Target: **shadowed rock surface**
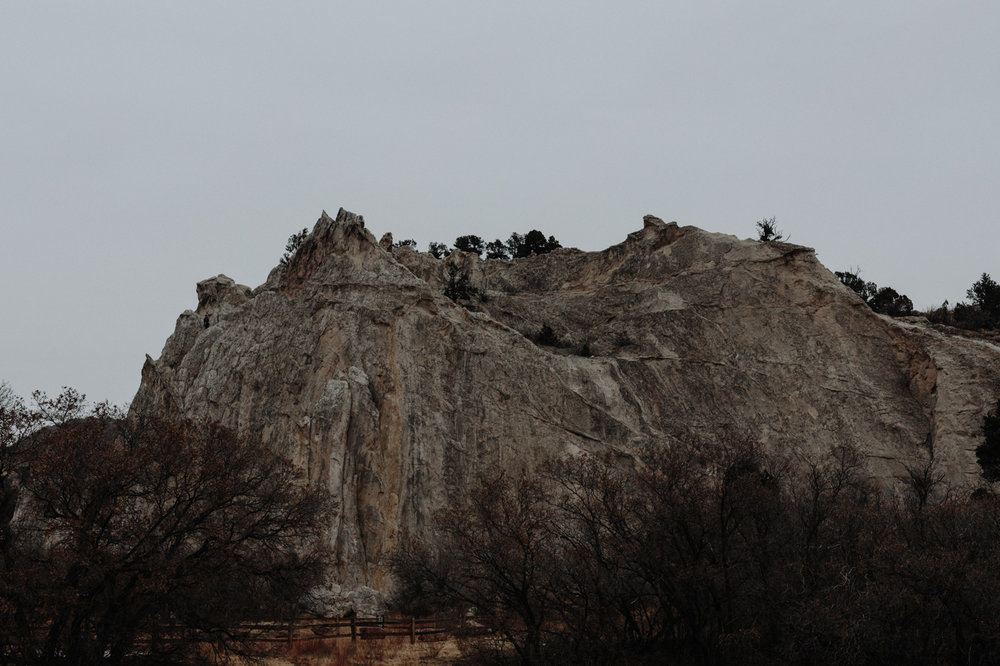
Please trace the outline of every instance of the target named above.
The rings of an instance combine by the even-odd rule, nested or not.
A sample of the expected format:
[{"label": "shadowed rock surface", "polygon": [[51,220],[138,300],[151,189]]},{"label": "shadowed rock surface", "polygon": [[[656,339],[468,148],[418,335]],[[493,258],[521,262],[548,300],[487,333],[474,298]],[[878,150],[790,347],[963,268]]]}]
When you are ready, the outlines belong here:
[{"label": "shadowed rock surface", "polygon": [[434,510],[459,497],[478,470],[517,469],[562,452],[618,450],[690,436],[710,437],[727,428],[758,437],[775,451],[821,454],[838,444],[855,444],[866,454],[870,473],[890,483],[933,454],[950,483],[973,487],[980,477],[975,455],[983,416],[1000,395],[1000,347],[988,341],[961,336],[916,317],[896,321],[876,314],[817,261],[814,250],[786,243],[762,243],[665,223],[651,216],[622,243],[597,253],[566,249],[514,261],[486,260],[458,251],[441,261],[411,248],[376,242],[359,216],[341,210],[335,221],[324,213],[287,267],[275,267],[264,284],[252,290],[222,275],[198,283],[198,309],[182,313],[158,360],[147,358],[132,409],[214,420],[262,438],[329,487],[342,506],[331,533],[338,574],[345,587],[385,588],[387,560],[401,537],[422,532]]}]

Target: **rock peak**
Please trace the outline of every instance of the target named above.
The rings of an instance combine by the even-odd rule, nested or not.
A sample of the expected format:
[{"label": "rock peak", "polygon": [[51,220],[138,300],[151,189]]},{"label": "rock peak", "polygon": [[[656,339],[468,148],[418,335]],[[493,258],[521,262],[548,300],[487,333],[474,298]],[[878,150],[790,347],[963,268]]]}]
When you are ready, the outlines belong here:
[{"label": "rock peak", "polygon": [[652,226],[662,226],[666,223],[660,218],[650,214],[648,214],[643,217],[644,228]]}]

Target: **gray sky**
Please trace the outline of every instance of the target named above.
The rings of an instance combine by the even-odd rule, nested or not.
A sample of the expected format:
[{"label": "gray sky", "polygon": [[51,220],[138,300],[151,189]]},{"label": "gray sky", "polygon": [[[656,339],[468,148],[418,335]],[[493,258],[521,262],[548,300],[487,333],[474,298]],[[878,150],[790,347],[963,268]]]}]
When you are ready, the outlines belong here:
[{"label": "gray sky", "polygon": [[287,236],[342,206],[365,216],[369,229],[426,244],[473,232],[489,240],[537,228],[568,245],[594,251],[621,241],[647,214],[749,238],[758,219],[773,216],[794,242],[813,247],[831,270],[860,267],[863,277],[909,295],[918,308],[961,300],[982,271],[1000,278],[1000,187],[1000,3],[991,2],[540,2],[160,2],[0,2],[0,274],[3,320],[0,330],[0,377],[21,394],[73,385],[93,399],[131,400],[146,352],[157,358],[178,314],[196,305],[195,282],[219,272],[256,287],[278,261]]}]

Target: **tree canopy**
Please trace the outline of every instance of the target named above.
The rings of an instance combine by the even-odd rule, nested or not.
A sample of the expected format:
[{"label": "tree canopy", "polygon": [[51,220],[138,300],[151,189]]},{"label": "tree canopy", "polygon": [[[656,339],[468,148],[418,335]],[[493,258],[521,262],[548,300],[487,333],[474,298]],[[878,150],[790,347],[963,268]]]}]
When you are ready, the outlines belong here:
[{"label": "tree canopy", "polygon": [[907,296],[900,294],[890,287],[879,288],[875,282],[865,281],[860,276],[860,271],[856,269],[852,271],[836,272],[835,274],[841,283],[855,291],[868,306],[876,312],[893,316],[907,316],[913,312],[913,303]]},{"label": "tree canopy", "polygon": [[0,653],[17,663],[46,662],[59,657],[67,663],[120,663],[138,651],[151,652],[170,662],[195,661],[206,643],[238,653],[253,648],[235,641],[231,629],[241,621],[290,614],[305,592],[322,582],[325,556],[322,534],[331,517],[327,494],[305,482],[297,468],[262,445],[218,426],[127,417],[104,405],[84,411],[81,396],[69,390],[53,400],[37,394],[37,407],[29,409],[15,399],[0,403],[0,445],[3,494],[0,498],[0,564],[4,571],[0,588]]}]

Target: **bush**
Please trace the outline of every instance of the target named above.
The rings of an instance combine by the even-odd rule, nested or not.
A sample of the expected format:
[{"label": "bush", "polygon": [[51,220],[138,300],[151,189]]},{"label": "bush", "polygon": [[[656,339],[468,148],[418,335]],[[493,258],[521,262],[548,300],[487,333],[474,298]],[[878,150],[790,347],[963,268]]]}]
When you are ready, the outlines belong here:
[{"label": "bush", "polygon": [[758,232],[758,240],[764,242],[776,242],[785,240],[785,235],[777,229],[775,216],[770,218],[765,218],[757,222],[756,225]]},{"label": "bush", "polygon": [[926,317],[929,322],[937,324],[948,324],[950,321],[950,316],[948,306],[949,304],[947,300],[942,303],[940,307],[927,313]]},{"label": "bush", "polygon": [[534,341],[536,344],[548,346],[560,346],[560,341],[558,336],[549,324],[544,324],[541,328],[538,334],[534,337]]},{"label": "bush", "polygon": [[448,265],[448,281],[444,291],[445,296],[457,303],[463,301],[467,302],[472,301],[483,300],[483,293],[471,284],[470,277],[468,271],[461,271],[456,265]]}]

